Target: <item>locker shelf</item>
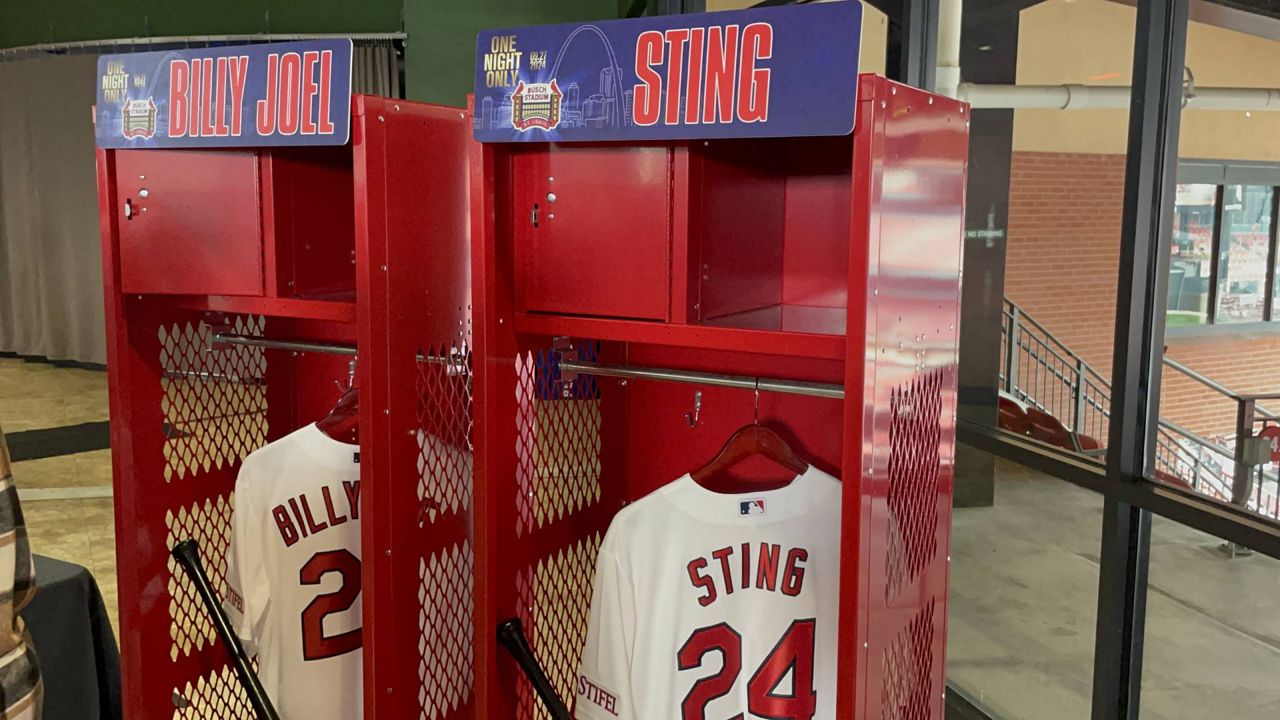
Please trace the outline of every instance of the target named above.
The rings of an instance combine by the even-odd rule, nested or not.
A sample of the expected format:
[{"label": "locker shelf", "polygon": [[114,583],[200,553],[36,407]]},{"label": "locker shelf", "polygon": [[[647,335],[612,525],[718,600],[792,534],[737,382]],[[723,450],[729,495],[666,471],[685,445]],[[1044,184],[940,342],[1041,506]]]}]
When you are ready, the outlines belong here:
[{"label": "locker shelf", "polygon": [[319,298],[274,298],[270,297],[214,295],[204,296],[181,296],[176,304],[184,309],[279,317],[349,323],[355,323],[356,307],[354,292],[329,295]]},{"label": "locker shelf", "polygon": [[843,335],[782,331],[775,329],[724,327],[709,325],[684,325],[617,319],[516,312],[516,332],[707,349],[758,353],[781,356],[844,360],[846,339]]},{"label": "locker shelf", "polygon": [[845,336],[847,309],[843,307],[826,307],[784,304],[777,304],[769,306],[702,320],[704,326],[780,332],[791,334],[801,333],[809,334]]}]

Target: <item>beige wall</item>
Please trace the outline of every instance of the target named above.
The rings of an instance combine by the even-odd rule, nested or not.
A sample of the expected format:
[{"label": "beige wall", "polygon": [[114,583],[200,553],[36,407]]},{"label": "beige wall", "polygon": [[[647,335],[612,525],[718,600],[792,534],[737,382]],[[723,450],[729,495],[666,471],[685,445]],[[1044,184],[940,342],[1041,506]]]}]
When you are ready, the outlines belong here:
[{"label": "beige wall", "polygon": [[[887,43],[887,16],[875,8],[863,3],[863,22],[861,33],[859,71],[884,75]],[[706,6],[709,11],[743,9],[756,4],[760,0],[707,0]]]},{"label": "beige wall", "polygon": [[[1132,54],[1136,9],[1108,0],[1047,0],[1021,13],[1017,72],[1018,84],[1059,84],[1063,83],[1129,85],[1132,74]],[[1187,62],[1199,86],[1280,88],[1280,43],[1250,35],[1194,22],[1188,28]],[[1015,116],[1013,149],[1025,151],[1122,154],[1126,150],[1127,110],[1018,110]],[[1280,111],[1256,112],[1247,117],[1243,111],[1188,111],[1183,114],[1180,148],[1181,157],[1256,160],[1280,160]]]}]

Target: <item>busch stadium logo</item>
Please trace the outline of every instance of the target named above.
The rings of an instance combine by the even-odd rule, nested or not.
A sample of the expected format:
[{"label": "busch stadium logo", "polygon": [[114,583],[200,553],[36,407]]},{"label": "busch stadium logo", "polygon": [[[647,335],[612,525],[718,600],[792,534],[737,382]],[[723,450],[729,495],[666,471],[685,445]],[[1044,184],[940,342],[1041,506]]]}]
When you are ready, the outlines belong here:
[{"label": "busch stadium logo", "polygon": [[127,139],[133,139],[137,138],[150,139],[155,135],[157,120],[157,107],[150,96],[145,99],[135,99],[127,100],[123,108],[122,123],[123,136]]},{"label": "busch stadium logo", "polygon": [[512,124],[515,129],[522,132],[535,128],[550,130],[558,127],[561,117],[561,105],[563,94],[554,79],[547,83],[531,83],[519,82],[512,95]]}]

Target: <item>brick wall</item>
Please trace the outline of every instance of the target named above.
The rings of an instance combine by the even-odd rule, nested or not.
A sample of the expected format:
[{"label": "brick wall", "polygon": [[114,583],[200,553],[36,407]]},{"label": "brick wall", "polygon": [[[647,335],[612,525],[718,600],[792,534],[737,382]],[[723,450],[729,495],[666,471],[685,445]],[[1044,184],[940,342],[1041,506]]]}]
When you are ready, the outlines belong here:
[{"label": "brick wall", "polygon": [[1112,331],[1114,320],[1125,156],[1016,152],[1012,155],[1005,294],[1105,376],[1110,377]]},{"label": "brick wall", "polygon": [[[1015,152],[1012,161],[1005,294],[1105,376],[1110,379],[1125,157],[1121,155]],[[1168,356],[1239,392],[1280,390],[1280,335],[1242,333],[1169,340]],[[1235,412],[1232,402],[1180,375],[1167,370],[1162,396],[1162,415],[1202,434],[1219,434],[1233,431]]]}]

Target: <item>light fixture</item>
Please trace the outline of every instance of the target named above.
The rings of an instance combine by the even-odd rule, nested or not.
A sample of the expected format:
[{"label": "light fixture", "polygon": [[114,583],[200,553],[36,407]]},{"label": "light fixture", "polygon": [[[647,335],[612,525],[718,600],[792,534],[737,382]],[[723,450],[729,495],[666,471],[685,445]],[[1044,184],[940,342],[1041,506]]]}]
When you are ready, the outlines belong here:
[{"label": "light fixture", "polygon": [[990,51],[992,48],[992,46],[988,44],[983,44],[985,45],[980,45],[977,49],[984,52],[986,51]]}]

